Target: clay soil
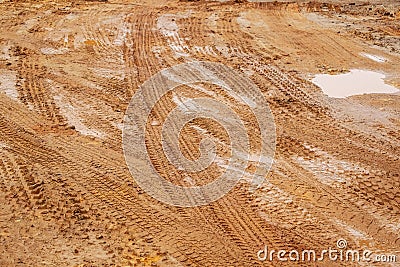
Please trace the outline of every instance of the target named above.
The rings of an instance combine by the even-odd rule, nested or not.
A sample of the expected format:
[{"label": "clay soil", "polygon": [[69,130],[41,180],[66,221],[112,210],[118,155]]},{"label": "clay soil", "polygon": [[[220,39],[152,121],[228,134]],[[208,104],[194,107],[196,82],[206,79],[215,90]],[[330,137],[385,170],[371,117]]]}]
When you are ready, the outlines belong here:
[{"label": "clay soil", "polygon": [[[353,69],[364,69],[386,73],[386,83],[400,87],[400,6],[399,1],[326,1],[271,2],[153,1],[0,1],[0,266],[293,266],[293,262],[259,261],[256,253],[266,245],[273,250],[311,249],[320,250],[336,247],[337,239],[347,239],[349,249],[367,248],[375,253],[400,255],[400,94],[369,94],[340,99],[330,98],[309,81],[315,74],[326,73],[337,74]],[[193,60],[220,62],[248,76],[261,90],[274,116],[277,140],[275,159],[265,181],[257,191],[251,191],[245,181],[240,183],[224,197],[206,206],[179,209],[153,199],[137,185],[126,165],[122,147],[122,134],[124,113],[131,98],[141,84],[162,69]],[[176,92],[165,96],[151,115],[156,122],[147,134],[149,156],[161,175],[177,184],[184,184],[184,174],[174,169],[163,154],[159,137],[166,114],[176,107],[176,99],[205,96],[191,88],[177,88]],[[182,133],[180,143],[185,155],[192,160],[199,156],[198,145],[203,136],[212,136],[220,141],[219,153],[225,151],[229,141],[223,129],[209,120],[197,120]],[[296,262],[299,266],[399,266],[395,264],[325,262]],[[225,167],[217,162],[191,182],[201,184],[218,177]],[[372,61],[366,54],[386,58],[385,62]],[[217,96],[226,97],[218,88],[208,88]],[[249,122],[249,132],[257,134],[257,128]],[[253,141],[255,150],[260,142]],[[247,113],[245,106],[239,113]]]}]

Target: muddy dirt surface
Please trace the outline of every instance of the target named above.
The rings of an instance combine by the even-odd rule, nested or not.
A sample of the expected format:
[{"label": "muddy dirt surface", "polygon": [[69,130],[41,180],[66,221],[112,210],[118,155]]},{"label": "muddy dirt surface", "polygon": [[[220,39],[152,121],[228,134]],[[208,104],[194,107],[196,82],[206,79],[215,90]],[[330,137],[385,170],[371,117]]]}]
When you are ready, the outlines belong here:
[{"label": "muddy dirt surface", "polygon": [[[346,239],[349,248],[368,249],[376,253],[397,255],[398,265],[400,258],[400,94],[373,94],[329,99],[311,80],[314,75],[322,73],[338,74],[353,69],[363,69],[386,73],[386,83],[400,87],[400,5],[398,1],[374,1],[373,5],[359,1],[295,2],[161,1],[78,1],[70,2],[0,1],[0,266],[292,266],[294,262],[260,261],[256,253],[266,245],[276,250],[323,250],[335,246],[338,239]],[[208,205],[190,208],[178,208],[155,200],[137,185],[126,165],[122,147],[123,116],[131,98],[141,84],[162,69],[193,60],[218,62],[234,68],[249,78],[260,88],[272,111],[276,126],[276,152],[272,167],[261,187],[253,192],[246,181],[241,182],[224,197]],[[182,100],[212,95],[220,99],[233,100],[219,89],[211,86],[204,93],[184,86],[164,96],[151,113],[146,140],[150,158],[159,174],[175,184],[207,183],[225,172],[224,161],[217,161],[188,182],[182,170],[177,170],[163,153],[160,135],[166,117]],[[229,138],[220,124],[206,119],[193,121],[182,133],[179,140],[184,156],[193,160],[199,157],[199,144],[204,135],[218,139],[217,154],[229,159]],[[328,261],[314,263],[299,261],[297,266],[399,266],[395,264]],[[237,113],[245,118],[250,136],[258,134],[256,124],[246,108],[237,103]],[[257,150],[260,140],[255,136],[251,140],[252,149]],[[248,173],[253,171],[249,162]]]}]

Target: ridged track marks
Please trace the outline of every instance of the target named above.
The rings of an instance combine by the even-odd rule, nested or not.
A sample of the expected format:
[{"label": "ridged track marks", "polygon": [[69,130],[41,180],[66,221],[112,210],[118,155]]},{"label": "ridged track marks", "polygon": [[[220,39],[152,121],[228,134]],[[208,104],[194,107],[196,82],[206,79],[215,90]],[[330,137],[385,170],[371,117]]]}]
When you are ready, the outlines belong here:
[{"label": "ridged track marks", "polygon": [[59,109],[55,104],[54,100],[52,96],[48,91],[46,82],[43,80],[45,75],[46,71],[45,67],[40,67],[39,65],[35,64],[28,60],[22,59],[19,64],[18,73],[22,80],[22,85],[17,87],[21,101],[29,107],[33,107],[37,112],[47,118],[48,120],[53,122],[55,126],[65,125],[65,118],[60,114]]},{"label": "ridged track marks", "polygon": [[[114,40],[109,37],[109,33],[117,28],[117,35],[120,34],[120,25],[116,24],[124,22],[124,12],[122,15],[119,11],[116,15],[113,10],[104,10],[100,11],[96,9],[94,9],[87,15],[87,19],[84,20],[85,24],[83,30],[83,34],[85,38],[92,46],[94,50],[96,55],[99,59],[103,61],[108,59],[112,62],[120,63],[122,52],[122,48],[114,44]],[[113,29],[108,29],[108,32],[106,32],[105,24],[103,28],[104,21],[114,20],[115,24],[111,23]]]},{"label": "ridged track marks", "polygon": [[129,20],[131,24],[131,29],[130,34],[126,37],[133,39],[134,46],[135,50],[134,57],[134,63],[138,70],[138,85],[142,84],[145,81],[160,70],[160,67],[157,59],[152,51],[152,44],[161,43],[160,37],[161,38],[160,34],[155,33],[157,13],[144,10],[139,10],[130,15]]},{"label": "ridged track marks", "polygon": [[[381,241],[385,240],[386,236],[390,236],[394,234],[391,229],[386,229],[386,233],[378,232],[383,230],[380,224],[374,219],[373,214],[360,214],[359,211],[362,207],[360,203],[360,197],[354,194],[352,189],[350,189],[346,186],[341,189],[334,189],[318,182],[307,179],[311,174],[306,172],[300,168],[295,167],[298,163],[287,163],[293,166],[291,167],[288,165],[280,170],[289,177],[293,176],[297,177],[296,180],[291,183],[303,182],[301,183],[312,185],[312,187],[304,188],[302,192],[307,192],[312,194],[314,199],[318,199],[319,202],[329,206],[323,206],[315,205],[314,209],[316,208],[321,209],[319,214],[327,214],[327,216],[333,216],[349,223],[355,226],[357,226],[365,232],[368,233],[376,239]],[[286,147],[290,147],[287,144]]]}]

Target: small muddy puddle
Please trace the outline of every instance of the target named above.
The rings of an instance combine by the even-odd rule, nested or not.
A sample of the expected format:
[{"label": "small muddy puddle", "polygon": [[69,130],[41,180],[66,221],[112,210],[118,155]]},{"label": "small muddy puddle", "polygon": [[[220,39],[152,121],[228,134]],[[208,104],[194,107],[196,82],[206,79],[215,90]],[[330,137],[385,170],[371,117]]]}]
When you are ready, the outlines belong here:
[{"label": "small muddy puddle", "polygon": [[376,62],[381,63],[387,62],[387,59],[383,57],[375,55],[365,53],[361,53],[361,55],[372,60]]},{"label": "small muddy puddle", "polygon": [[384,82],[385,75],[381,73],[370,71],[353,69],[348,73],[337,75],[323,74],[319,74],[315,76],[312,80],[312,82],[321,88],[325,94],[326,94],[330,97],[339,98],[344,98],[349,96],[356,95],[375,93],[397,93],[400,91],[396,87],[389,85]]}]

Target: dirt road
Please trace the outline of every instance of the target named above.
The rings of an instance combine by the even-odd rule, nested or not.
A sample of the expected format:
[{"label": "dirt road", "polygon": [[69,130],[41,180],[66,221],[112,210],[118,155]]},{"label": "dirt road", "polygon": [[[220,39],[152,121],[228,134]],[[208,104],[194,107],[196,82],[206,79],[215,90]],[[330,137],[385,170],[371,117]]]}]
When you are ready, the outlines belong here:
[{"label": "dirt road", "polygon": [[[397,1],[385,1],[383,5],[339,2],[261,3],[150,1],[134,3],[129,1],[13,2],[0,3],[0,204],[0,266],[291,266],[292,262],[260,261],[256,253],[266,245],[276,250],[323,250],[335,246],[338,239],[346,239],[349,248],[366,248],[380,254],[399,254],[400,240],[400,94],[372,94],[340,99],[328,98],[309,78],[318,73],[340,73],[352,69],[367,69],[385,72],[388,78],[386,82],[400,86],[400,10]],[[252,193],[247,182],[241,182],[226,196],[206,206],[179,209],[153,199],[137,185],[126,164],[122,148],[123,116],[131,98],[141,84],[162,69],[193,60],[218,62],[234,68],[250,78],[261,90],[274,116],[277,141],[274,163],[261,188]],[[220,88],[205,85],[208,94],[183,86],[163,97],[154,108],[148,123],[146,145],[155,169],[166,179],[177,184],[185,184],[185,173],[171,165],[162,151],[161,130],[166,117],[178,104],[179,100],[209,96],[232,101]],[[207,135],[218,139],[217,153],[223,158],[229,157],[229,137],[218,123],[206,119],[193,121],[180,135],[181,152],[189,159],[198,159],[200,140]],[[260,144],[256,123],[244,105],[237,104],[237,113],[246,120],[251,139],[251,148],[256,151]],[[224,164],[217,162],[193,177],[196,184],[205,184],[225,172]],[[325,261],[316,263],[298,262],[298,266],[344,266],[342,262]],[[364,55],[376,55],[387,59],[382,64]],[[396,266],[364,262],[362,266]],[[362,264],[346,262],[346,266]]]}]

